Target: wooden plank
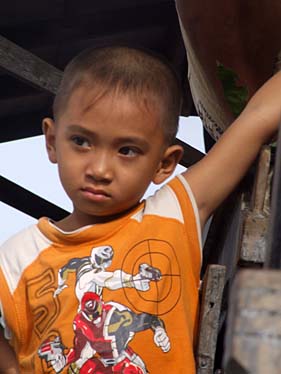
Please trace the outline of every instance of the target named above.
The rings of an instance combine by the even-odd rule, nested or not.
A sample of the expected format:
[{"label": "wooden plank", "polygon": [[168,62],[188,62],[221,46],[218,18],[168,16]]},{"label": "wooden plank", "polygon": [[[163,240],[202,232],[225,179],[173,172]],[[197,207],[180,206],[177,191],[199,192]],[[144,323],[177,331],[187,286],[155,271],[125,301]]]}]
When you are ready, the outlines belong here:
[{"label": "wooden plank", "polygon": [[241,370],[236,373],[261,374],[267,373],[274,374],[280,373],[281,339],[281,271],[275,270],[267,270],[247,269],[239,272],[236,278],[231,291],[228,324],[228,329],[226,337],[225,364],[226,373],[233,374],[232,368],[234,362]]},{"label": "wooden plank", "polygon": [[243,220],[243,201],[242,197],[251,189],[252,183],[252,176],[248,175],[242,182],[237,189],[233,192],[216,212],[212,220],[203,251],[203,263],[201,276],[203,276],[209,264],[218,264],[226,266],[225,283],[224,291],[219,322],[219,331],[217,343],[216,362],[215,364],[216,368],[215,374],[219,374],[221,369],[225,346],[225,328],[227,324],[227,320],[229,297],[229,288],[237,271],[240,250],[241,236]]},{"label": "wooden plank", "polygon": [[266,244],[269,218],[269,209],[267,196],[268,196],[271,186],[270,164],[271,156],[271,150],[269,146],[266,146],[261,150],[257,166],[253,190],[250,203],[249,205],[247,201],[243,201],[246,207],[243,211],[244,218],[241,238],[240,257],[240,261],[249,266],[264,263],[266,255],[267,242]]},{"label": "wooden plank", "polygon": [[184,154],[181,161],[180,160],[180,164],[187,168],[191,166],[195,163],[197,162],[205,156],[206,155],[195,148],[185,143],[179,139],[178,140],[177,138],[175,143],[182,146],[184,151]]},{"label": "wooden plank", "polygon": [[219,319],[225,280],[226,267],[218,265],[209,265],[203,283],[199,329],[199,338],[196,356],[197,368],[197,374],[213,374],[217,339],[219,327]]},{"label": "wooden plank", "polygon": [[246,266],[244,265],[251,266],[261,265],[265,262],[266,254],[266,245],[269,216],[262,214],[256,214],[253,212],[247,211],[244,218],[243,223],[242,235],[239,260],[241,265]]},{"label": "wooden plank", "polygon": [[237,264],[239,256],[241,232],[243,220],[242,207],[242,191],[245,191],[247,187],[243,184],[230,195],[214,214],[203,249],[203,262],[201,276],[204,276],[207,269],[208,264],[218,264],[226,266],[228,270],[226,275],[227,281],[231,280],[236,271]]},{"label": "wooden plank", "polygon": [[60,83],[62,75],[61,71],[24,49],[0,35],[0,66],[10,73],[36,87],[54,94],[56,93]]},{"label": "wooden plank", "polygon": [[13,182],[7,179],[0,175],[0,196],[2,202],[11,206],[37,219],[43,216],[47,216],[55,220],[59,220],[65,217],[69,213],[63,209],[36,195],[29,191],[19,186]]},{"label": "wooden plank", "polygon": [[269,227],[268,243],[266,263],[266,266],[272,268],[277,269],[281,269],[281,252],[280,248],[281,238],[281,132],[279,126],[279,131],[277,145],[277,149],[275,157],[274,174],[273,181],[272,196],[271,211]]}]

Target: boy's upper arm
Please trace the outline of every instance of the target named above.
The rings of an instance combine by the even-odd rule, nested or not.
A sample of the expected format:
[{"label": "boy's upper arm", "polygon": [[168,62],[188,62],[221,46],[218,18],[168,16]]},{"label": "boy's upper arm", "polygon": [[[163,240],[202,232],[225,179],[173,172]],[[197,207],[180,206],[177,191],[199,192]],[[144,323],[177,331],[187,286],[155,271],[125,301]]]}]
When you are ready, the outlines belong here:
[{"label": "boy's upper arm", "polygon": [[202,227],[208,218],[235,187],[244,175],[249,167],[257,156],[261,146],[272,137],[277,130],[281,119],[281,99],[280,95],[281,83],[281,72],[279,72],[264,85],[252,98],[243,112],[228,129],[207,155],[200,161],[183,174],[191,187],[197,203]]}]

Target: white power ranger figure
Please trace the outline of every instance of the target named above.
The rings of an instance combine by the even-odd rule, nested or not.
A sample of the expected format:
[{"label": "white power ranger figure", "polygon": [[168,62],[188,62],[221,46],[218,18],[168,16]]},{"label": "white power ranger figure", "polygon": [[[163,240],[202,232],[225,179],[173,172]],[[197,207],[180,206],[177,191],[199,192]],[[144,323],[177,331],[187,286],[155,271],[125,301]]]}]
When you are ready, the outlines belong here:
[{"label": "white power ranger figure", "polygon": [[92,249],[90,256],[79,258],[72,258],[62,267],[58,270],[58,286],[54,293],[55,297],[59,295],[65,287],[69,287],[66,283],[69,272],[75,272],[76,276],[75,294],[80,302],[85,292],[93,292],[101,296],[104,287],[111,290],[115,290],[125,287],[134,288],[140,291],[145,291],[149,290],[151,281],[159,281],[161,278],[161,274],[160,270],[144,263],[139,266],[139,272],[135,275],[129,274],[121,270],[109,271],[105,270],[111,265],[114,252],[112,246],[101,246]]}]

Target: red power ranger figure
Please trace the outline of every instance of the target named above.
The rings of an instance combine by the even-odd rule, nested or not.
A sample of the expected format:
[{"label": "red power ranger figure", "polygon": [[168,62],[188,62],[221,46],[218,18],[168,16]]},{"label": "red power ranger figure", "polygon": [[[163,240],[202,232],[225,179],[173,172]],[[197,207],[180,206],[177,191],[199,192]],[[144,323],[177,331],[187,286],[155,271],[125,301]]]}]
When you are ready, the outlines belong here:
[{"label": "red power ranger figure", "polygon": [[[154,332],[154,343],[165,352],[170,351],[170,342],[165,330],[164,323],[159,317],[145,313],[136,314],[125,306],[120,304],[111,302],[107,303],[103,302],[98,294],[91,292],[86,292],[81,300],[80,309],[74,320],[73,325],[75,334],[74,341],[74,345],[65,356],[63,350],[58,354],[47,357],[46,352],[46,346],[55,342],[44,342],[39,351],[39,356],[51,364],[56,373],[60,372],[69,364],[69,373],[92,374],[107,374],[111,373],[118,374],[148,374],[144,361],[127,345],[133,338],[135,333],[150,329]],[[57,338],[56,343],[58,347]],[[44,357],[42,353],[44,350]]]}]

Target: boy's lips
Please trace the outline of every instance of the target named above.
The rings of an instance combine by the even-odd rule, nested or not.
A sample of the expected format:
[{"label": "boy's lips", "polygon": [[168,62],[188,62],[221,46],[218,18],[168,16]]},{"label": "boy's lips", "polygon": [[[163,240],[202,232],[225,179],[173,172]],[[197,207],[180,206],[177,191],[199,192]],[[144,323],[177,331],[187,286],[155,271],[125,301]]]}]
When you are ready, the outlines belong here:
[{"label": "boy's lips", "polygon": [[102,201],[107,199],[110,198],[110,195],[105,191],[101,189],[90,187],[86,187],[81,189],[83,195],[87,198],[91,200],[98,201]]}]

